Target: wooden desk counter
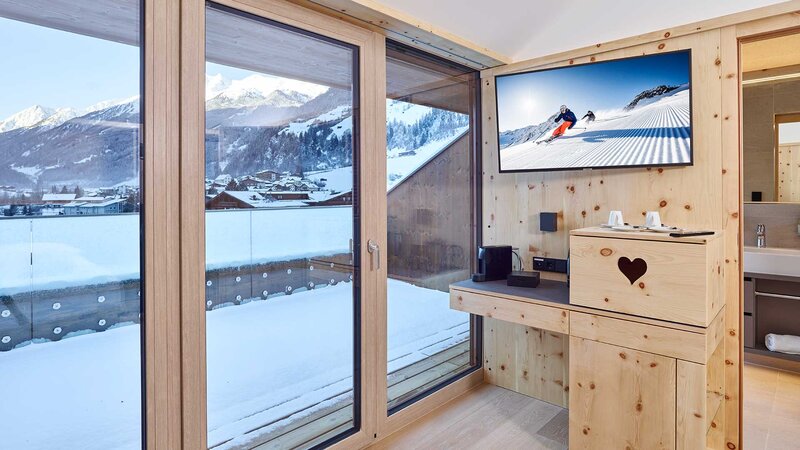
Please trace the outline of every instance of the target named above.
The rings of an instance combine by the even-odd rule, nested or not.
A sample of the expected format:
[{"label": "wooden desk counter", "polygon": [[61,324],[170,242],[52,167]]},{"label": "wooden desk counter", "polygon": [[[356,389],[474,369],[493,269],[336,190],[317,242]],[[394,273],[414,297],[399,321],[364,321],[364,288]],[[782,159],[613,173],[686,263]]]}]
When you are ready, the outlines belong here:
[{"label": "wooden desk counter", "polygon": [[[542,280],[537,288],[510,287],[504,280],[478,283],[469,280],[450,285],[450,308],[484,316],[484,377],[487,382],[570,409],[570,440],[579,448],[614,448],[621,441],[637,443],[636,448],[660,448],[693,449],[701,442],[711,441],[716,426],[714,420],[721,408],[724,381],[721,376],[723,365],[724,310],[720,311],[708,327],[694,326],[569,304],[569,288],[565,282]],[[645,412],[624,406],[638,403],[644,407]],[[619,380],[628,380],[628,388],[620,391]],[[583,432],[587,428],[594,430],[588,436]]]}]

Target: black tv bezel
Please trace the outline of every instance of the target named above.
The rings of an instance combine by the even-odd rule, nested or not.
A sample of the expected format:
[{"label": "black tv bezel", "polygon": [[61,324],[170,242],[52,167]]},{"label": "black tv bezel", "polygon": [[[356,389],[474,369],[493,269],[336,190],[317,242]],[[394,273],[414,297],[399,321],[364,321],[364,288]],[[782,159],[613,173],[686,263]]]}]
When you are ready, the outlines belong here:
[{"label": "black tv bezel", "polygon": [[[668,167],[690,167],[694,165],[694,121],[692,88],[693,90],[693,67],[692,48],[676,50],[651,54],[611,59],[606,61],[599,61],[548,68],[494,75],[495,114],[498,172],[503,173],[548,172],[617,169]],[[499,120],[499,98],[497,92],[497,79],[501,78],[534,73],[568,69],[579,66],[607,64],[618,61],[634,59],[639,59],[675,53],[688,53],[689,59],[689,132],[690,136],[689,161],[678,163],[623,165],[566,167],[526,169],[502,169],[501,158]]]}]

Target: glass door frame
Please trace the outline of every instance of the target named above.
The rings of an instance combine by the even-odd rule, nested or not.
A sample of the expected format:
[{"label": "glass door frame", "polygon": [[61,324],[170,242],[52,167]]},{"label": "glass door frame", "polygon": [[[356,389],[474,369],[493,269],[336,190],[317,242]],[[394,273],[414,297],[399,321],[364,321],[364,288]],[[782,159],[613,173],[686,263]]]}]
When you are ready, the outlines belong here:
[{"label": "glass door frame", "polygon": [[[146,449],[207,449],[205,262],[205,7],[204,0],[144,0],[144,137],[143,188],[147,210],[143,220],[145,245],[143,278],[147,281],[144,288],[145,331]],[[381,29],[343,16],[332,17],[326,8],[312,5],[315,11],[283,0],[215,0],[217,4],[334,39],[358,47],[359,98],[357,152],[360,163],[359,192],[360,282],[360,373],[360,428],[328,448],[361,448],[397,430],[483,382],[482,370],[474,371],[389,416],[387,412],[387,264],[386,251],[387,241],[386,148],[386,38]],[[379,250],[371,254],[366,243],[372,239]]]},{"label": "glass door frame", "polygon": [[[174,369],[179,369],[177,392],[168,396],[181,421],[166,417],[156,418],[151,426],[164,427],[169,437],[153,442],[157,448],[207,448],[205,289],[205,164],[204,144],[205,134],[205,25],[206,2],[198,0],[180,0],[180,9],[161,6],[160,12],[177,21],[180,37],[168,32],[166,24],[161,30],[169,35],[161,43],[178,57],[172,61],[161,60],[161,64],[174,65],[175,60],[180,61],[169,74],[164,74],[164,81],[178,81],[177,97],[170,88],[165,107],[178,105],[179,118],[165,118],[173,127],[163,126],[165,135],[178,138],[177,160],[171,161],[179,193],[176,205],[180,213],[173,218],[178,224],[177,274],[179,298],[179,333],[169,330],[173,345],[179,345],[180,358],[171,360]],[[383,106],[383,91],[375,92],[372,85],[365,81],[374,79],[374,67],[383,64],[382,54],[376,55],[375,49],[383,45],[382,37],[368,30],[280,0],[218,0],[213,3],[224,9],[241,12],[349,45],[357,49],[358,76],[354,76],[354,88],[359,90],[354,141],[354,159],[360,162],[362,175],[377,165],[375,158],[383,150],[384,142],[375,129],[367,126]],[[358,175],[358,228],[353,234],[362,241],[354,249],[357,253],[356,262],[361,261],[358,284],[361,300],[356,316],[361,325],[354,340],[361,347],[360,358],[355,364],[355,392],[361,396],[356,415],[356,430],[342,435],[334,446],[362,447],[373,439],[377,415],[371,401],[375,390],[377,348],[374,344],[376,307],[379,266],[367,249],[366,242],[379,236],[376,230],[380,216],[371,212],[375,206],[374,184],[382,178]],[[176,307],[163,297],[161,308]],[[155,16],[148,25],[158,24],[164,18]],[[159,386],[158,379],[151,381]]]}]

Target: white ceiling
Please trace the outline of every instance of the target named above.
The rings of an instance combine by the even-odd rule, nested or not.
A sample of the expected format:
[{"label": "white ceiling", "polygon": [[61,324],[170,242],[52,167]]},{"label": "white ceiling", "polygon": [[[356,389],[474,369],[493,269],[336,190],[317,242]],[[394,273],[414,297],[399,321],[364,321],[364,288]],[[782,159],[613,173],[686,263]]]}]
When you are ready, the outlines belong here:
[{"label": "white ceiling", "polygon": [[782,2],[783,0],[575,0],[377,0],[377,2],[412,16],[518,61],[677,26]]}]

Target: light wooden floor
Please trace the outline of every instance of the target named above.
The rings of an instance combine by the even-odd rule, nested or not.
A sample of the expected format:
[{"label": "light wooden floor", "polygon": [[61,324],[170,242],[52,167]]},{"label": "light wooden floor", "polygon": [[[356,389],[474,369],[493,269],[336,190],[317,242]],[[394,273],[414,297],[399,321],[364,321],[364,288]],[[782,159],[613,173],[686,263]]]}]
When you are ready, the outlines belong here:
[{"label": "light wooden floor", "polygon": [[[418,421],[371,447],[371,449],[520,449],[567,449],[568,415],[565,409],[492,385],[484,385],[439,408]],[[747,364],[744,368],[744,450],[800,450],[800,375]]]},{"label": "light wooden floor", "polygon": [[747,450],[800,449],[800,375],[746,364],[744,368],[743,389],[744,408],[743,421],[743,449]]},{"label": "light wooden floor", "polygon": [[528,449],[567,449],[568,425],[567,410],[493,385],[482,385],[476,389],[446,404],[414,423],[374,445],[370,449]]}]

